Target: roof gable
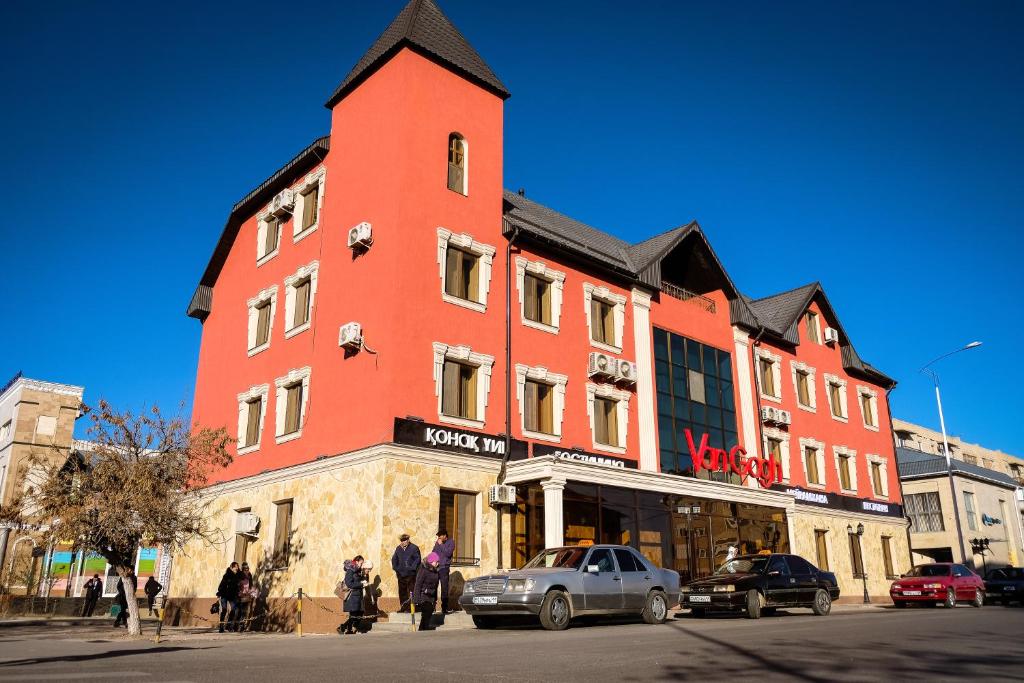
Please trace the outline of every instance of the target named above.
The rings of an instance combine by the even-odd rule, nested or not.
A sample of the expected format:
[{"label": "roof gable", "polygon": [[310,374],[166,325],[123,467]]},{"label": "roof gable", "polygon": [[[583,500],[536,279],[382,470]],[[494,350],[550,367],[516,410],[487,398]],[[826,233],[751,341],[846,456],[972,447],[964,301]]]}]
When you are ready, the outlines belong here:
[{"label": "roof gable", "polygon": [[489,90],[504,100],[511,96],[504,85],[464,37],[432,0],[411,0],[372,45],[352,69],[325,104],[326,108],[331,108],[346,95],[378,69],[403,47],[408,47],[436,61],[458,74]]}]

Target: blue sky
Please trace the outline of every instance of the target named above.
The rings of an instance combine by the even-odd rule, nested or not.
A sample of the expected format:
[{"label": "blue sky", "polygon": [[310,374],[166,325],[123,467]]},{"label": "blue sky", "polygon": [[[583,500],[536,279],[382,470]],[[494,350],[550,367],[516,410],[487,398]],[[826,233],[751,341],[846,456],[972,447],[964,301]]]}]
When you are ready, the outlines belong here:
[{"label": "blue sky", "polygon": [[[755,298],[820,279],[861,355],[900,381],[891,398],[897,416],[937,427],[931,384],[917,369],[930,359],[976,338],[985,345],[940,364],[948,427],[972,441],[1023,454],[1021,327],[1024,118],[1024,2],[718,3],[518,2],[514,12],[499,3],[441,0],[442,7],[514,94],[506,105],[506,186],[631,241],[698,219],[738,285]],[[7,92],[0,113],[0,197],[5,207],[0,258],[5,290],[0,372],[86,385],[88,402],[103,396],[122,406],[189,404],[201,326],[182,314],[233,202],[329,127],[326,98],[403,3],[304,2],[46,3],[9,0],[0,6],[0,76]]]}]

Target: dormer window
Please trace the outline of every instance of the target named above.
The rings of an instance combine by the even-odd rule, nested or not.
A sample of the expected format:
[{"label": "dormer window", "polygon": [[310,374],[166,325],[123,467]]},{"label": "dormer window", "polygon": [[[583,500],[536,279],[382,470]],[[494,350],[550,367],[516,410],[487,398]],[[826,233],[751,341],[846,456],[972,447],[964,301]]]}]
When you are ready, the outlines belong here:
[{"label": "dormer window", "polygon": [[467,147],[465,139],[457,133],[451,133],[449,137],[448,150],[448,189],[467,196],[467,179],[466,175],[467,165]]},{"label": "dormer window", "polygon": [[820,318],[818,314],[812,311],[807,311],[805,315],[805,323],[807,335],[809,340],[816,344],[822,344],[820,321]]}]

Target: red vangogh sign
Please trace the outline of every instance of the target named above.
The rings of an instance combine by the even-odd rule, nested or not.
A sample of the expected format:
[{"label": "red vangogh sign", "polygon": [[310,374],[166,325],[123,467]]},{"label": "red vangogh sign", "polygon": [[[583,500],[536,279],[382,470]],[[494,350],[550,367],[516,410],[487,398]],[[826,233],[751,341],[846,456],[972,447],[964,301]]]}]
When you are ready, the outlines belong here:
[{"label": "red vangogh sign", "polygon": [[743,477],[754,477],[765,488],[783,480],[781,464],[764,457],[748,456],[743,448],[737,445],[728,451],[709,447],[707,434],[702,435],[699,447],[695,444],[691,430],[685,429],[685,435],[692,458],[695,475],[703,469],[733,473]]}]

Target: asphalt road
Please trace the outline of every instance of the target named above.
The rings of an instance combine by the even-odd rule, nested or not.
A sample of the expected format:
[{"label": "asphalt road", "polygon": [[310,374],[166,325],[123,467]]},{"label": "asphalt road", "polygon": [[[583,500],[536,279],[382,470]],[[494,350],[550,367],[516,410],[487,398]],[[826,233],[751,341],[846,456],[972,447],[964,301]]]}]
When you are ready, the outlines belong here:
[{"label": "asphalt road", "polygon": [[679,618],[659,627],[638,623],[583,625],[558,634],[531,628],[491,631],[464,630],[421,633],[373,633],[347,637],[214,634],[162,643],[111,640],[109,627],[7,627],[0,629],[0,681],[217,681],[363,680],[368,681],[568,681],[719,680],[757,676],[757,680],[790,679],[806,681],[952,679],[1017,680],[1024,678],[1024,652],[1019,635],[1024,632],[1024,607],[960,607],[953,609],[877,609],[838,611],[822,619],[800,609],[755,621],[738,618]]}]

